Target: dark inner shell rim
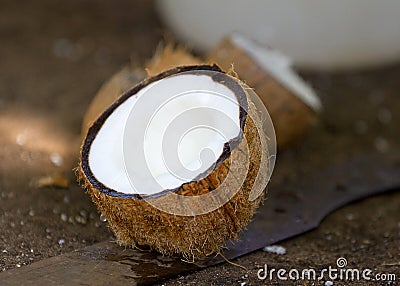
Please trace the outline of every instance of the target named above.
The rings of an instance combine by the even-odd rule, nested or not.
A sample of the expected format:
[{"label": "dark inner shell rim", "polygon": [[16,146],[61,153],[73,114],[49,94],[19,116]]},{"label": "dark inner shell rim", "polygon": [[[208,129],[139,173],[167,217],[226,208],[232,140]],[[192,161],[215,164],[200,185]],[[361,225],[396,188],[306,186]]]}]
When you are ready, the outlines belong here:
[{"label": "dark inner shell rim", "polygon": [[247,115],[248,104],[247,103],[247,98],[242,86],[234,79],[226,75],[216,64],[213,65],[206,65],[184,66],[171,69],[149,78],[145,79],[123,94],[109,107],[99,116],[89,129],[85,138],[81,151],[81,167],[84,174],[93,187],[105,194],[113,197],[122,198],[149,199],[160,197],[169,193],[179,190],[183,185],[192,183],[200,179],[204,178],[210,173],[210,169],[200,174],[191,181],[187,182],[176,188],[172,189],[168,189],[151,195],[131,194],[122,193],[108,187],[99,181],[97,179],[90,168],[89,163],[89,154],[91,146],[97,134],[105,122],[111,114],[113,112],[130,97],[138,93],[141,89],[154,82],[170,76],[192,71],[194,75],[207,74],[206,71],[213,71],[218,72],[211,78],[216,82],[220,83],[231,89],[238,100],[239,107],[239,116],[241,132],[234,138],[224,144],[222,154],[217,160],[215,165],[210,167],[216,169],[224,160],[230,156],[232,149],[237,147],[243,138],[244,126]]}]

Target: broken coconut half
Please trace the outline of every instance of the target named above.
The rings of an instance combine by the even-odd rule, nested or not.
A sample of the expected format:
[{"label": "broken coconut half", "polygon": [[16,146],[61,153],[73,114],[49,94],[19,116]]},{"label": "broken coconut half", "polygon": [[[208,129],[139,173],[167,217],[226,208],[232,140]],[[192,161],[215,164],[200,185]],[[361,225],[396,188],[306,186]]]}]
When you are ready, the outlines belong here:
[{"label": "broken coconut half", "polygon": [[146,79],[124,94],[102,113],[89,129],[82,147],[78,175],[87,191],[105,217],[119,244],[124,245],[146,245],[164,254],[178,254],[190,260],[202,258],[220,250],[228,239],[237,238],[237,233],[249,223],[256,209],[262,200],[265,188],[274,167],[276,149],[274,131],[270,118],[263,104],[254,92],[237,79],[222,72],[217,66],[200,65],[175,68]]},{"label": "broken coconut half", "polygon": [[283,148],[294,142],[304,134],[308,128],[314,124],[318,114],[322,108],[321,102],[315,92],[296,72],[292,66],[291,60],[279,51],[263,46],[239,33],[234,33],[221,41],[207,56],[207,61],[211,63],[216,63],[225,70],[229,70],[233,67],[235,73],[252,88],[254,89],[266,106],[270,114],[274,124],[279,148]]}]

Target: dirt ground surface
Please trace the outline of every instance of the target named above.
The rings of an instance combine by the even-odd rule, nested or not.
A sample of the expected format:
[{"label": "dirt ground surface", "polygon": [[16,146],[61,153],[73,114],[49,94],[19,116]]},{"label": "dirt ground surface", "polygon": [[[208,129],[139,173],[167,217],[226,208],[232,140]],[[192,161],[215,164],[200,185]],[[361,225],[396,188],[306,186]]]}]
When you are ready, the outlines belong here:
[{"label": "dirt ground surface", "polygon": [[[76,183],[72,170],[77,164],[80,142],[81,122],[85,111],[94,95],[104,81],[129,62],[139,67],[152,55],[165,32],[151,1],[98,1],[88,0],[24,2],[1,0],[0,5],[0,256],[0,271],[26,266],[37,261],[71,251],[112,238],[112,234],[100,219],[94,204]],[[378,70],[340,74],[317,73],[304,75],[316,88],[325,106],[320,122],[296,145],[278,154],[278,160],[270,191],[274,191],[273,186],[289,176],[307,176],[307,166],[327,165],[359,154],[382,153],[398,155],[400,151],[400,64]],[[281,243],[287,254],[281,255],[259,251],[233,261],[247,268],[247,271],[227,263],[165,281],[161,285],[260,285],[264,284],[283,285],[289,284],[275,279],[269,282],[257,279],[257,272],[265,263],[270,267],[287,269],[322,268],[335,265],[337,257],[345,257],[352,267],[372,269],[376,273],[395,273],[400,280],[400,193],[396,190],[384,195],[372,197],[344,207],[326,218],[318,229]],[[71,181],[68,188],[38,188],[37,183],[38,178],[59,172]],[[351,285],[397,285],[398,282],[358,282]],[[323,285],[323,282],[298,282],[292,285]],[[335,152],[325,146],[335,145]]]}]

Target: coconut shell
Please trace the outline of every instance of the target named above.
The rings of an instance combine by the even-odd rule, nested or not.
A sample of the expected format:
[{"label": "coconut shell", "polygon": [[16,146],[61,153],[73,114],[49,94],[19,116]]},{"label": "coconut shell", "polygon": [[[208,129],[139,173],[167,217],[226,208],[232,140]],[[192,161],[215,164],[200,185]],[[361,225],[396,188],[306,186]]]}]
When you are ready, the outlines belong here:
[{"label": "coconut shell", "polygon": [[147,63],[146,73],[140,69],[127,66],[115,74],[108,80],[104,83],[91,102],[84,117],[82,125],[82,136],[84,136],[91,125],[105,109],[109,107],[112,103],[124,93],[146,77],[146,76],[152,76],[178,66],[193,65],[197,65],[201,63],[201,60],[195,57],[188,52],[188,50],[180,46],[175,46],[172,44],[160,44],[152,58]]},{"label": "coconut shell", "polygon": [[107,107],[108,107],[125,92],[131,88],[139,82],[146,76],[144,72],[127,66],[125,67],[115,74],[108,80],[104,83],[91,102],[84,116],[82,124],[82,136],[85,136],[89,128],[92,124]]},{"label": "coconut shell", "polygon": [[[257,116],[257,112],[246,91],[239,83],[237,79],[229,77],[238,90],[235,94],[240,97],[239,101],[245,108],[240,110],[241,132],[231,145],[231,149],[226,147],[211,173],[194,181],[186,183],[175,189],[166,191],[146,198],[136,194],[122,194],[115,190],[111,190],[97,181],[90,169],[88,162],[88,157],[90,146],[108,115],[128,98],[147,85],[162,78],[188,71],[222,71],[216,66],[202,66],[179,67],[148,78],[123,95],[115,102],[97,119],[89,130],[82,146],[80,163],[77,169],[77,176],[99,210],[107,219],[109,227],[114,233],[119,244],[127,246],[139,246],[146,245],[164,254],[171,255],[177,254],[189,260],[199,259],[219,251],[228,239],[237,238],[237,233],[249,223],[253,215],[263,198],[263,191],[253,200],[248,199],[258,173],[267,173],[268,164],[262,164],[262,146],[266,141],[265,135],[256,129],[261,125]],[[204,205],[203,199],[191,202],[184,207],[195,211],[193,215],[175,215],[161,210],[153,205],[179,205],[182,197],[202,198],[209,194],[214,195],[213,200],[223,199],[226,193],[233,194],[226,203],[210,212],[200,212]],[[228,178],[240,178],[244,178],[243,184],[234,179],[225,184]],[[248,162],[247,168],[243,162]]]},{"label": "coconut shell", "polygon": [[229,38],[225,38],[207,55],[207,62],[217,64],[224,70],[230,70],[234,67],[234,71],[248,86],[252,87],[267,108],[275,127],[278,147],[282,149],[300,138],[306,131],[316,121],[317,113],[304,102],[285,87],[276,79],[264,69],[245,51],[239,47]]}]

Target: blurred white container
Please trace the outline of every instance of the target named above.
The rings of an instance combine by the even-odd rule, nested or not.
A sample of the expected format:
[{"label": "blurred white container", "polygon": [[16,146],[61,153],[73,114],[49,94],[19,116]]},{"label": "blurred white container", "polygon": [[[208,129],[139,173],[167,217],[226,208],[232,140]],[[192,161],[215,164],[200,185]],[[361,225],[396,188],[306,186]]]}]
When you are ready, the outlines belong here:
[{"label": "blurred white container", "polygon": [[234,31],[245,34],[259,42],[280,50],[291,58],[296,66],[305,69],[328,70],[339,70],[370,67],[386,64],[400,59],[400,0],[295,0],[249,0],[158,0],[157,5],[162,18],[167,25],[174,32],[177,37],[196,49],[206,51],[212,47],[224,36]]}]

